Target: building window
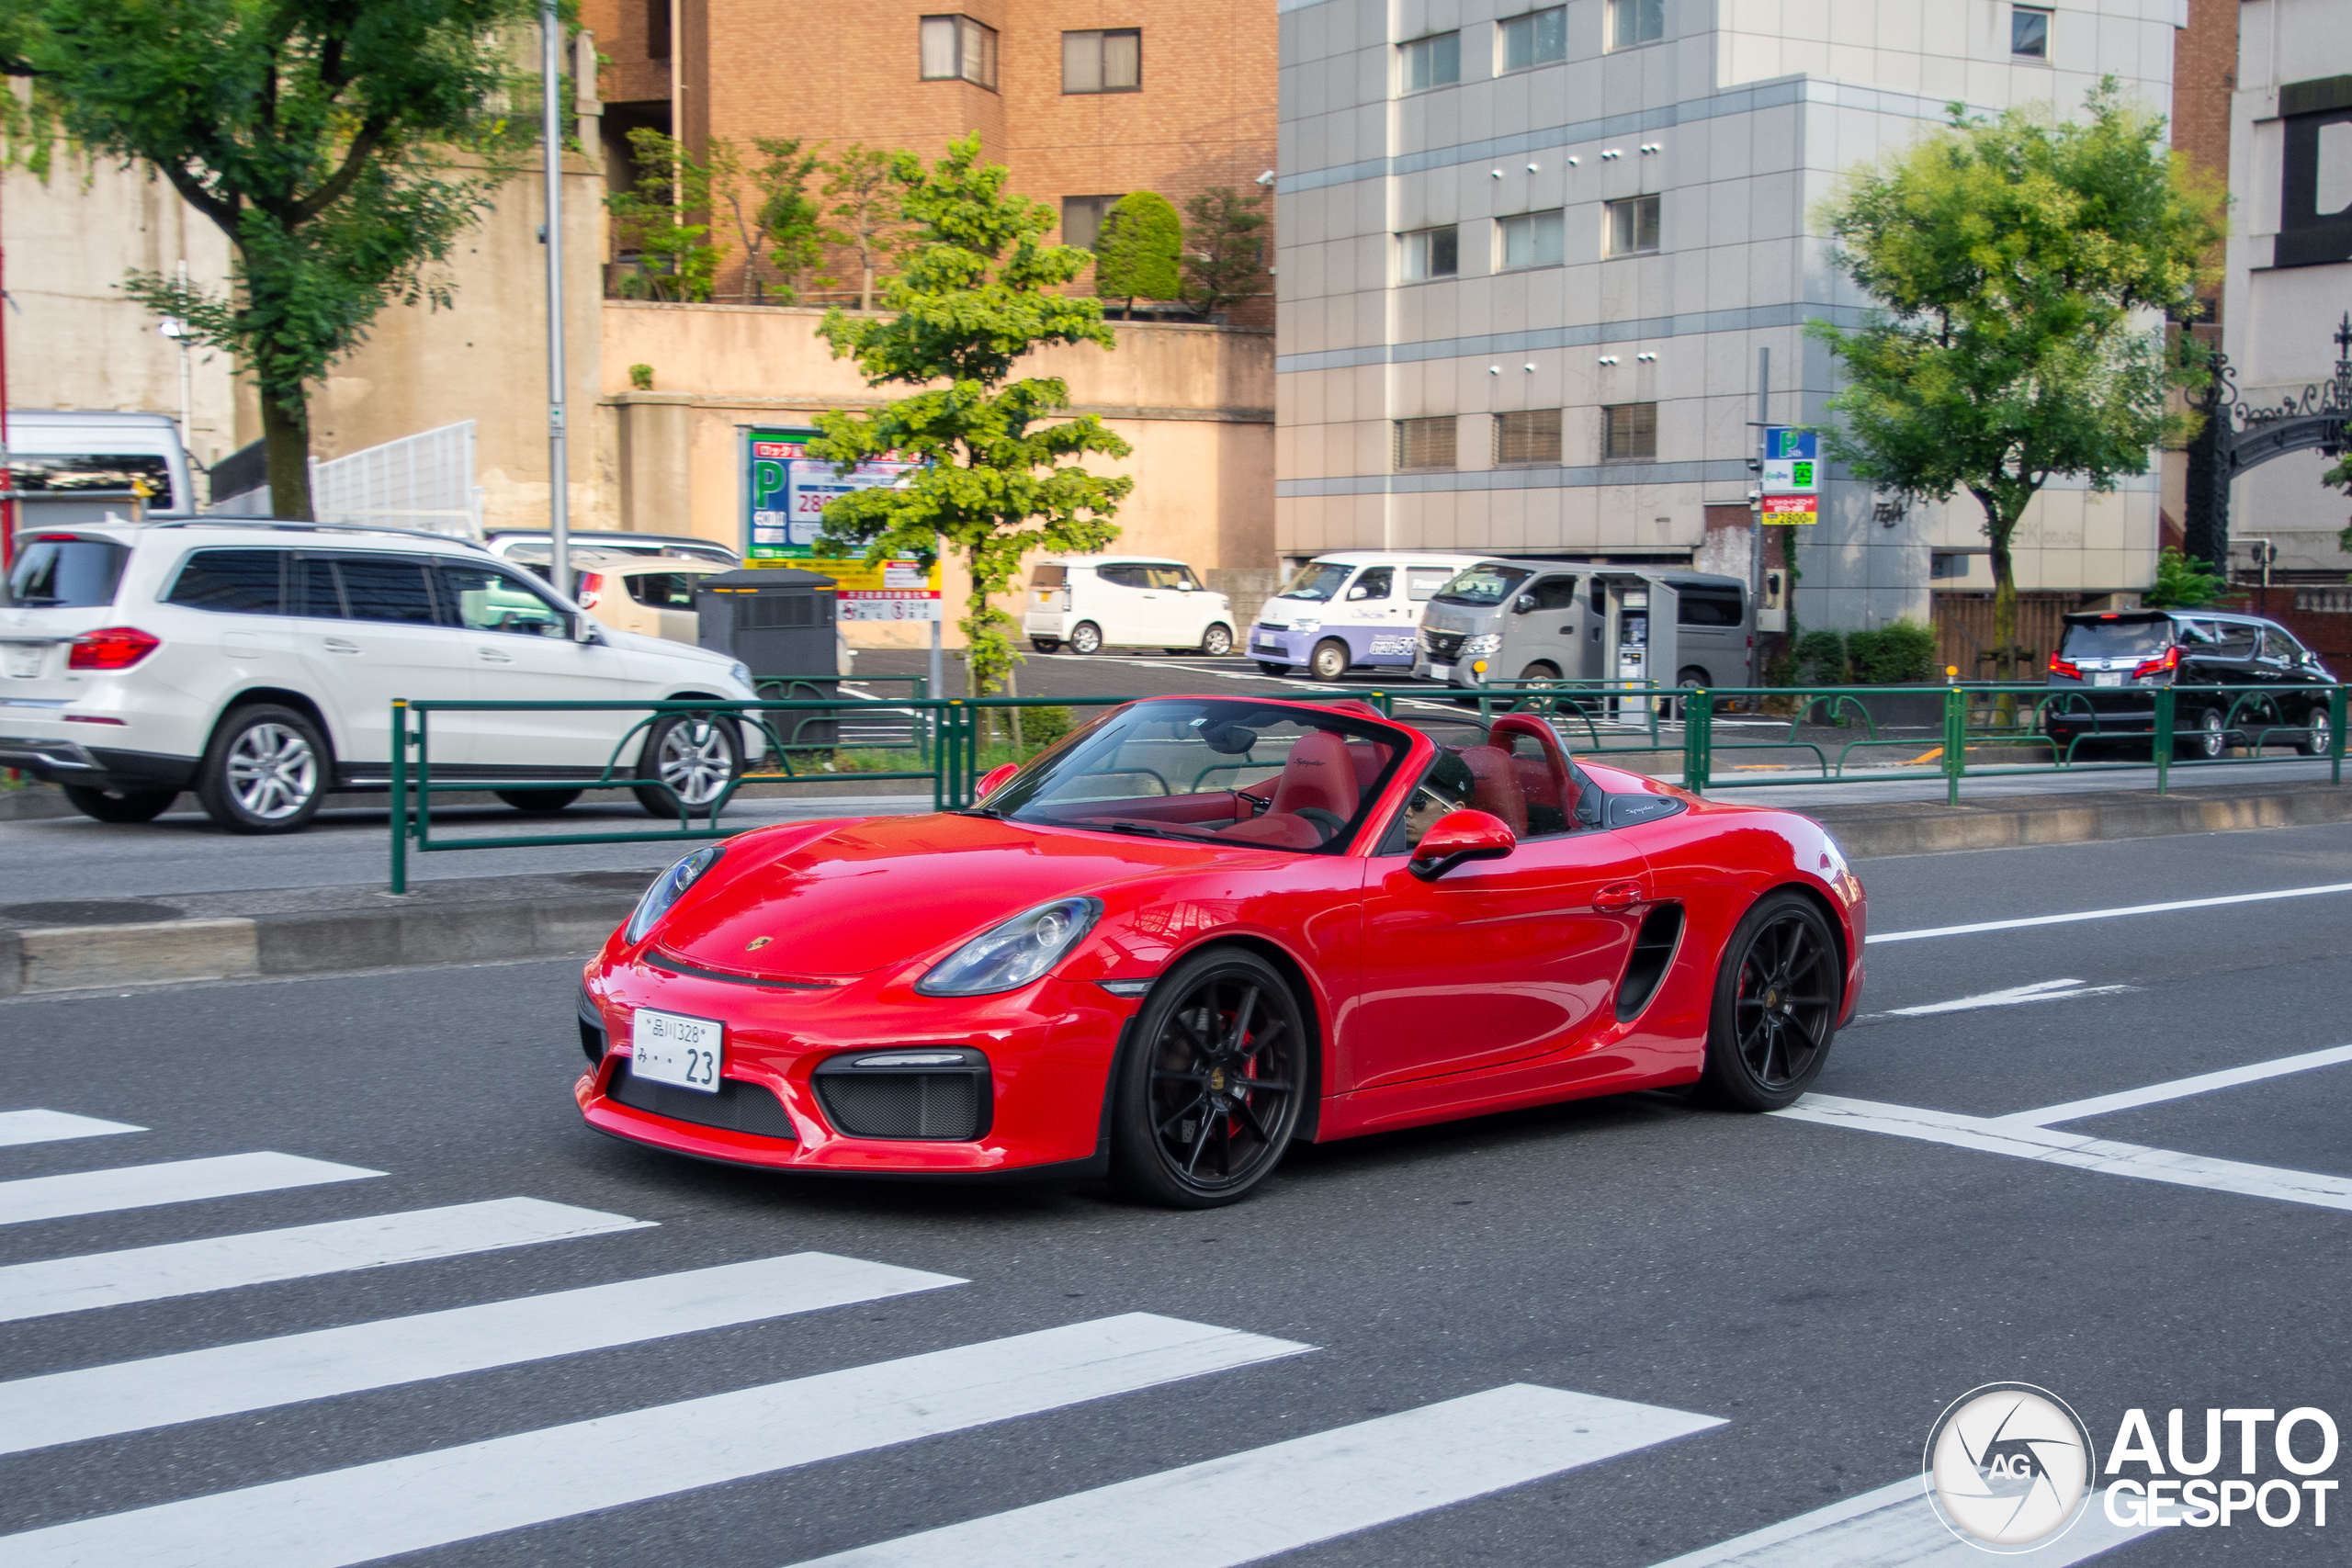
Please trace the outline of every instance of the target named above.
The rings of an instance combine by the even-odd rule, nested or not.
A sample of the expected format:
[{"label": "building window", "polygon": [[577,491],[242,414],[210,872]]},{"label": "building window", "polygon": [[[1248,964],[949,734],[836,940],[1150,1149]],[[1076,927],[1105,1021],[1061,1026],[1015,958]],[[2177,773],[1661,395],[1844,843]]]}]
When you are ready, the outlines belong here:
[{"label": "building window", "polygon": [[1062,92],[1066,95],[1129,92],[1140,90],[1140,29],[1068,31],[1062,33]]},{"label": "building window", "polygon": [[1408,282],[1456,276],[1459,272],[1459,226],[1450,225],[1401,235],[1404,279]]},{"label": "building window", "polygon": [[1563,264],[1565,259],[1564,212],[1555,210],[1504,218],[1498,223],[1500,238],[1499,271]]},{"label": "building window", "polygon": [[1606,49],[1615,51],[1658,40],[1664,37],[1665,0],[1608,0],[1606,17],[1607,35]]},{"label": "building window", "polygon": [[1498,466],[1558,464],[1562,451],[1562,417],[1557,408],[1501,413],[1495,415],[1493,462]]},{"label": "building window", "polygon": [[1396,423],[1395,467],[1398,469],[1451,469],[1456,466],[1456,419],[1453,416],[1397,420]]},{"label": "building window", "polygon": [[1062,243],[1066,245],[1091,251],[1096,246],[1103,221],[1110,210],[1124,197],[1118,194],[1063,197],[1062,203]]},{"label": "building window", "polygon": [[1566,59],[1566,6],[1558,6],[1507,19],[1498,24],[1499,45],[1498,72],[1513,72]]},{"label": "building window", "polygon": [[1612,257],[1657,252],[1659,248],[1660,197],[1650,195],[1606,202],[1605,254]]},{"label": "building window", "polygon": [[2011,52],[2014,57],[2047,62],[2052,14],[2049,10],[2018,6],[2013,8],[2011,19]]},{"label": "building window", "polygon": [[1604,406],[1603,457],[1609,460],[1654,459],[1657,455],[1657,406],[1654,402]]},{"label": "building window", "polygon": [[1454,83],[1460,80],[1460,33],[1451,32],[1409,42],[1401,47],[1405,91],[1416,92]]},{"label": "building window", "polygon": [[672,55],[672,0],[645,0],[647,46],[646,51],[649,61],[668,62]]},{"label": "building window", "polygon": [[966,16],[927,16],[921,19],[920,43],[921,74],[924,80],[965,80],[994,91],[998,84],[998,32]]}]

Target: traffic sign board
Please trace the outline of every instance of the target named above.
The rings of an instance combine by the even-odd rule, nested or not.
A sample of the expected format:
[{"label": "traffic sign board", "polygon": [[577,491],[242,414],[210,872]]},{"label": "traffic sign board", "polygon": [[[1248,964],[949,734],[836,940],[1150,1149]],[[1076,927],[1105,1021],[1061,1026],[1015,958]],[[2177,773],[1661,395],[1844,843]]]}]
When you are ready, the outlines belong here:
[{"label": "traffic sign board", "polygon": [[1807,525],[1817,523],[1818,497],[1811,494],[1799,495],[1769,495],[1762,498],[1761,523],[1768,525]]}]

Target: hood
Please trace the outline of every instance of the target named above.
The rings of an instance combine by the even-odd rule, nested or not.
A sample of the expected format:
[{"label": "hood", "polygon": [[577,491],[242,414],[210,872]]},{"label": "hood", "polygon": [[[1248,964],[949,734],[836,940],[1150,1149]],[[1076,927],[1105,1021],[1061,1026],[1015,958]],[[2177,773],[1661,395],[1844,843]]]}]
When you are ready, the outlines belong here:
[{"label": "hood", "polygon": [[774,848],[754,833],[730,842],[718,865],[655,931],[655,947],[703,967],[764,978],[843,978],[948,952],[962,942],[1035,905],[1135,878],[1198,865],[1199,850],[1163,840],[1117,839],[943,814],[862,820],[804,840],[797,829],[779,829]]}]

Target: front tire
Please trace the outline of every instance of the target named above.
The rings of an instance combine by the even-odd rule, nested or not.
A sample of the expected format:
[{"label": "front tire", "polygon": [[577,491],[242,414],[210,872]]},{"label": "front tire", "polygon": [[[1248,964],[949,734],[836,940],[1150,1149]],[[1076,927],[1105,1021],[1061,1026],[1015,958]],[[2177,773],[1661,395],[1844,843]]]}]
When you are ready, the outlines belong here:
[{"label": "front tire", "polygon": [[1091,622],[1081,622],[1072,628],[1069,643],[1070,652],[1083,656],[1091,656],[1101,651],[1103,645],[1102,635],[1098,626]]},{"label": "front tire", "polygon": [[147,823],[166,811],[177,797],[177,790],[111,792],[88,786],[68,784],[61,787],[69,804],[84,815],[101,822],[126,824]]},{"label": "front tire", "polygon": [[1351,654],[1346,643],[1338,639],[1326,639],[1316,646],[1310,657],[1309,671],[1316,679],[1326,682],[1337,681],[1344,676],[1352,664]]},{"label": "front tire", "polygon": [[[582,792],[577,789],[536,791],[514,790],[498,790],[492,792],[497,798],[511,807],[526,814],[537,816],[552,815],[564,809],[580,798]],[[671,815],[666,809],[662,815]]]},{"label": "front tire", "polygon": [[665,820],[678,818],[682,805],[689,814],[706,809],[723,795],[744,768],[743,747],[733,722],[704,714],[667,714],[651,728],[640,756],[637,777],[648,781],[632,791],[641,807],[650,815]]},{"label": "front tire", "polygon": [[308,716],[282,705],[262,704],[237,709],[220,724],[199,766],[196,791],[204,808],[218,825],[232,832],[261,835],[298,831],[307,827],[322,802],[330,772],[326,744]]},{"label": "front tire", "polygon": [[1038,652],[1050,654],[1057,650],[1061,645],[1058,639],[1047,638],[1032,638],[1033,649]]},{"label": "front tire", "polygon": [[1208,657],[1225,657],[1231,653],[1234,642],[1232,629],[1221,623],[1210,625],[1204,635],[1199,651]]},{"label": "front tire", "polygon": [[1727,1108],[1753,1111],[1778,1111],[1794,1102],[1816,1078],[1826,1062],[1842,1002],[1842,968],[1829,922],[1808,898],[1784,890],[1761,898],[1736,927],[1717,973],[1704,1066],[1698,1087],[1702,1098]]},{"label": "front tire", "polygon": [[1253,953],[1229,948],[1205,953],[1180,965],[1155,987],[1139,1016],[1115,1086],[1111,1155],[1113,1181],[1131,1198],[1169,1207],[1204,1210],[1238,1201],[1254,1190],[1278,1165],[1296,1129],[1310,1082],[1312,1048],[1297,1001],[1278,971]]}]

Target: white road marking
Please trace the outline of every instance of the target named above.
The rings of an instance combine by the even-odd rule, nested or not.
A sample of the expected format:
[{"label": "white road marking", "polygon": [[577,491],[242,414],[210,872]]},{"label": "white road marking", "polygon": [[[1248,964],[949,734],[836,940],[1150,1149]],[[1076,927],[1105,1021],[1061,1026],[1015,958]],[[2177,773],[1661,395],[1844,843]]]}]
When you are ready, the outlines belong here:
[{"label": "white road marking", "polygon": [[0,1453],[16,1452],[676,1336],[964,1283],[956,1278],[810,1252],[390,1319],[0,1382]]},{"label": "white road marking", "polygon": [[17,1568],[138,1562],[141,1568],[337,1568],[955,1431],[1302,1353],[1304,1345],[1146,1314],[1132,1314],[718,1394],[0,1537],[0,1559]]},{"label": "white road marking", "polygon": [[0,1147],[16,1146],[95,1136],[147,1131],[142,1127],[43,1109],[31,1109],[0,1113]]},{"label": "white road marking", "polygon": [[2047,1126],[2188,1097],[2352,1061],[2352,1043],[2177,1079],[2133,1089],[2011,1114],[1994,1119],[2002,1125]]},{"label": "white road marking", "polygon": [[1912,1017],[2132,991],[2138,988],[2127,985],[2086,986],[2080,979],[2064,978],[2034,983],[1949,1001],[1892,1010],[1880,1017]]},{"label": "white road marking", "polygon": [[1871,945],[2043,926],[2352,892],[2352,883],[2346,883],[2064,913],[1870,935],[1866,942]]},{"label": "white road marking", "polygon": [[1725,1424],[1720,1418],[1517,1383],[816,1560],[801,1568],[1229,1568],[1386,1524]]},{"label": "white road marking", "polygon": [[0,1182],[0,1224],[75,1216],[383,1176],[384,1172],[273,1152],[259,1152]]},{"label": "white road marking", "polygon": [[10,1321],[641,1228],[653,1223],[530,1198],[510,1198],[30,1262],[0,1268],[0,1322]]},{"label": "white road marking", "polygon": [[[1964,1543],[1937,1517],[1920,1478],[1915,1476],[1660,1564],[1656,1568],[1906,1568],[1931,1564],[1938,1568],[1970,1568],[1985,1561],[1984,1550]],[[2144,1527],[2117,1527],[2107,1518],[2101,1492],[2077,1523],[2056,1541],[2030,1552],[2034,1568],[2064,1568],[2153,1533]]]},{"label": "white road marking", "polygon": [[1918,1108],[1809,1094],[1791,1107],[1770,1114],[1792,1120],[1880,1133],[2069,1167],[2078,1169],[2340,1210],[2352,1210],[2352,1179],[2211,1158],[1995,1120]]}]

